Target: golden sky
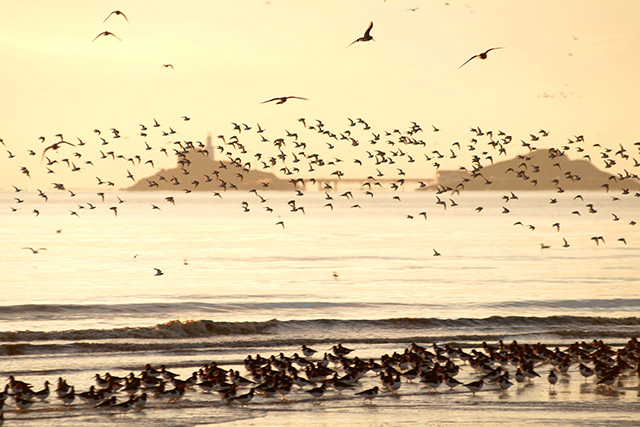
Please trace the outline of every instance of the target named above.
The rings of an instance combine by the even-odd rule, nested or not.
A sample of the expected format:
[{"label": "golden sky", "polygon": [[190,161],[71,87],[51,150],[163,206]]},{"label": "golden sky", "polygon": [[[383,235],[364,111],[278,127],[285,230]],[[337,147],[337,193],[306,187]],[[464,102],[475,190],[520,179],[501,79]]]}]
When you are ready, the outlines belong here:
[{"label": "golden sky", "polygon": [[[30,149],[41,153],[40,135],[54,143],[59,132],[68,140],[95,138],[91,130],[117,128],[128,138],[138,135],[140,123],[152,126],[154,118],[178,131],[182,139],[204,140],[207,134],[232,134],[231,122],[260,123],[275,138],[299,125],[297,118],[320,119],[337,132],[348,127],[347,118],[363,117],[376,132],[409,126],[414,120],[427,129],[434,125],[443,131],[427,136],[442,147],[470,138],[469,127],[479,127],[512,133],[516,140],[546,128],[557,145],[580,133],[589,141],[616,148],[620,142],[629,149],[640,136],[635,128],[639,115],[640,2],[635,0],[437,1],[410,0],[236,1],[65,1],[32,0],[0,2],[1,100],[0,137],[17,158]],[[0,153],[0,188],[9,188],[20,172],[2,149]],[[260,102],[285,94],[306,97],[310,100],[293,100],[281,105]],[[374,41],[346,46],[362,35],[372,20]],[[505,47],[489,53],[487,60],[475,59],[458,69],[465,60],[492,47]],[[131,22],[114,14],[103,22],[112,10],[122,10]],[[101,31],[110,31],[122,40],[106,35],[91,42]],[[184,114],[192,118],[188,123],[180,120]]]}]

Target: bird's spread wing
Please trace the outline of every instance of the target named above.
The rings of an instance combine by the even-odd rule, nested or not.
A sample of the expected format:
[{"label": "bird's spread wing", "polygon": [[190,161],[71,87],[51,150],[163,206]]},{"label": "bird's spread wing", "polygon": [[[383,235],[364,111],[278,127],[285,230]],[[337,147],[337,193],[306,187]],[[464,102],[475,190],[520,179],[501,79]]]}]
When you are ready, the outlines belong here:
[{"label": "bird's spread wing", "polygon": [[485,51],[484,53],[485,55],[489,53],[487,52],[493,51],[491,50],[502,49],[505,47],[493,47],[495,48],[491,48]]},{"label": "bird's spread wing", "polygon": [[461,68],[473,59],[477,57],[479,55],[475,55],[473,56],[463,63],[459,68],[459,69]]},{"label": "bird's spread wing", "polygon": [[370,23],[367,29],[364,34],[364,37],[369,37],[370,35],[370,31],[372,30],[373,26],[373,22],[370,22]]}]

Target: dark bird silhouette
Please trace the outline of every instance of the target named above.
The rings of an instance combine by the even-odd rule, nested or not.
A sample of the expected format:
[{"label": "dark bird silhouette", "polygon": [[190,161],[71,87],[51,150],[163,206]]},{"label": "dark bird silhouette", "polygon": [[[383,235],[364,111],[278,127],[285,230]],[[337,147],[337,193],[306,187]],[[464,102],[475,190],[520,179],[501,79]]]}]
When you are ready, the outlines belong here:
[{"label": "dark bird silhouette", "polygon": [[44,159],[45,153],[49,150],[51,149],[56,150],[60,148],[60,144],[67,144],[72,146],[76,146],[75,145],[69,142],[65,141],[59,141],[57,142],[52,144],[45,148],[42,154],[42,156],[41,160]]},{"label": "dark bird silhouette", "polygon": [[164,274],[160,269],[156,268],[153,269],[156,271],[155,276],[160,276]]},{"label": "dark bird silhouette", "polygon": [[368,27],[363,36],[357,39],[347,46],[348,47],[358,42],[365,42],[369,41],[374,40],[370,33],[373,27],[373,22],[370,22],[369,26]]},{"label": "dark bird silhouette", "polygon": [[475,395],[475,393],[480,391],[483,388],[484,382],[481,378],[481,380],[469,383],[463,385],[466,387]]},{"label": "dark bird silhouette", "polygon": [[459,68],[460,69],[461,68],[473,59],[476,58],[482,59],[486,59],[487,57],[488,52],[489,52],[496,49],[501,49],[504,47],[494,47],[496,48],[491,48],[479,54],[477,54],[473,56],[463,63]]},{"label": "dark bird silhouette", "polygon": [[370,402],[368,403],[372,403],[373,398],[374,398],[378,395],[379,389],[377,386],[373,387],[373,388],[359,392],[355,394],[363,397],[365,402],[368,401]]},{"label": "dark bird silhouette", "polygon": [[21,249],[26,249],[30,250],[33,254],[37,254],[42,250],[47,250],[47,248],[39,248],[35,249],[31,247],[24,247]]},{"label": "dark bird silhouette", "polygon": [[285,96],[283,97],[277,97],[261,102],[262,104],[274,101],[277,101],[276,104],[281,104],[285,103],[288,99],[295,99],[308,100],[308,98],[306,98],[295,96]]},{"label": "dark bird silhouette", "polygon": [[118,15],[123,17],[126,21],[130,23],[130,22],[125,14],[119,10],[114,10],[107,16],[103,22],[103,23],[107,21],[112,15]]},{"label": "dark bird silhouette", "polygon": [[326,388],[326,384],[324,383],[319,387],[317,387],[309,390],[305,390],[305,392],[309,393],[313,398],[314,403],[316,400],[324,395]]},{"label": "dark bird silhouette", "polygon": [[108,31],[104,31],[100,33],[92,40],[92,42],[102,36],[112,36],[116,38],[117,40],[122,41],[120,38],[113,33]]}]

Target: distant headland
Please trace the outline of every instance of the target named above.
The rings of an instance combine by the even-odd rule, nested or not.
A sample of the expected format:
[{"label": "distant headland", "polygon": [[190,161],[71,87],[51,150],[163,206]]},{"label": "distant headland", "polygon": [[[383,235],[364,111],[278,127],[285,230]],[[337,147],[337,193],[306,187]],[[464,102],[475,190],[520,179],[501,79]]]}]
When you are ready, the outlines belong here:
[{"label": "distant headland", "polygon": [[640,182],[637,175],[627,173],[614,175],[602,171],[597,168],[588,160],[572,160],[560,150],[554,149],[536,149],[525,155],[519,155],[515,158],[480,167],[474,169],[446,170],[436,172],[434,185],[439,188],[463,189],[469,191],[492,190],[508,191],[525,190],[553,190],[561,192],[565,190],[588,190],[621,189],[629,186],[629,179],[637,186]]},{"label": "distant headland", "polygon": [[371,176],[360,179],[336,177],[320,179],[280,178],[274,173],[252,169],[251,163],[240,158],[224,160],[216,160],[210,136],[205,145],[183,147],[182,151],[176,151],[178,160],[175,168],[162,170],[154,175],[138,181],[126,190],[133,191],[174,190],[189,191],[210,191],[217,192],[231,190],[275,190],[310,189],[313,185],[319,190],[345,188],[357,189],[375,183],[388,184],[392,187],[405,186],[404,190],[461,191],[475,191],[496,190],[500,191],[543,190],[547,191],[628,189],[631,183],[637,191],[640,182],[637,175],[631,174],[625,170],[625,174],[609,174],[598,169],[587,159],[572,160],[559,149],[533,149],[528,154],[482,166],[477,159],[472,169],[462,168],[455,170],[437,170],[434,179],[421,179],[379,180]]}]

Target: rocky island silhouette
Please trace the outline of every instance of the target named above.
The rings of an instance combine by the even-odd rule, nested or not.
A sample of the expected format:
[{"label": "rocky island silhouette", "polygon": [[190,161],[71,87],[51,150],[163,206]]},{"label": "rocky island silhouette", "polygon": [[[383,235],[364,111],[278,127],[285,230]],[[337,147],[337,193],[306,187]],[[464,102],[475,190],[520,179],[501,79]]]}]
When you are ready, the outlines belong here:
[{"label": "rocky island silhouette", "polygon": [[[441,191],[478,191],[493,190],[506,191],[537,190],[562,192],[566,190],[621,190],[632,191],[628,188],[633,185],[633,191],[638,190],[638,176],[625,170],[614,174],[604,172],[585,159],[572,160],[562,150],[552,148],[548,149],[534,149],[523,155],[489,164],[494,159],[472,159],[471,168],[462,167],[457,170],[437,170],[434,179],[423,179],[430,184],[417,189]],[[132,191],[175,190],[193,191],[262,190],[278,190],[307,189],[309,181],[314,181],[317,189],[323,189],[322,182],[337,183],[341,178],[309,178],[305,180],[290,172],[291,178],[282,178],[271,172],[258,170],[247,159],[227,157],[228,161],[215,158],[209,138],[206,147],[187,146],[181,151],[176,150],[177,164],[175,168],[162,170],[151,176],[140,180],[126,190]],[[359,179],[346,179],[356,188],[370,187],[378,178],[364,176]],[[404,185],[405,179],[391,177],[387,175],[384,179],[380,179],[381,187],[393,186]],[[616,164],[612,159],[605,167],[610,168]],[[275,164],[265,164],[265,169],[275,168]],[[415,179],[406,181],[421,182]]]}]

